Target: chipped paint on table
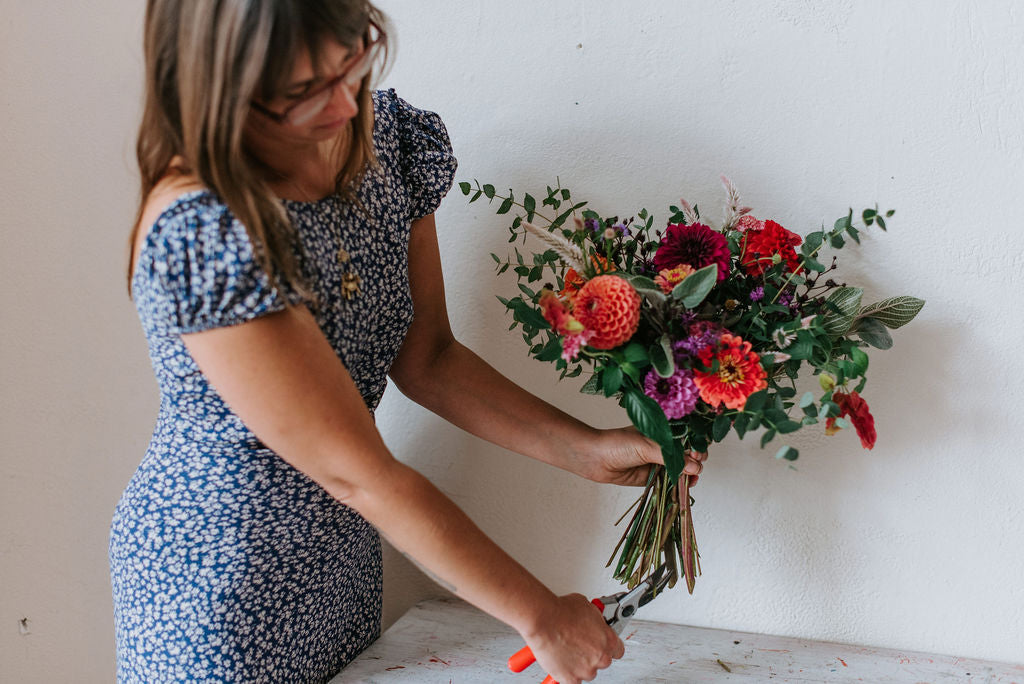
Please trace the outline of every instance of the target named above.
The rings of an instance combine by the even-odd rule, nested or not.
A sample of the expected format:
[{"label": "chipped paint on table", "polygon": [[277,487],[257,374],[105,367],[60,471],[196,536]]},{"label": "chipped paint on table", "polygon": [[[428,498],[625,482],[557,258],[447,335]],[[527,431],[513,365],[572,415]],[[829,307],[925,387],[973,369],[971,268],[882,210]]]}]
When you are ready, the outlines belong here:
[{"label": "chipped paint on table", "polygon": [[[621,635],[626,643],[626,656],[599,674],[595,681],[604,684],[647,682],[870,682],[989,684],[1024,684],[1024,666],[950,656],[848,645],[634,620]],[[545,675],[536,664],[517,676],[506,669],[507,658],[524,645],[514,630],[458,599],[438,599],[418,604],[384,634],[329,684],[381,683],[466,684],[499,682],[537,684]]]}]

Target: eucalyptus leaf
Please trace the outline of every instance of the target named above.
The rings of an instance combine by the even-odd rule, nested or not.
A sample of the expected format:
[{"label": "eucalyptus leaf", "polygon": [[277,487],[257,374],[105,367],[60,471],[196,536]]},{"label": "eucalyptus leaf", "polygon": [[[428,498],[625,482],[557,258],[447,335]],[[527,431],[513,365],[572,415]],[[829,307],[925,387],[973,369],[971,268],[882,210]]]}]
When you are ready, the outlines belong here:
[{"label": "eucalyptus leaf", "polygon": [[797,460],[799,454],[798,450],[790,446],[783,446],[778,451],[775,456],[778,459],[783,459],[791,461]]}]

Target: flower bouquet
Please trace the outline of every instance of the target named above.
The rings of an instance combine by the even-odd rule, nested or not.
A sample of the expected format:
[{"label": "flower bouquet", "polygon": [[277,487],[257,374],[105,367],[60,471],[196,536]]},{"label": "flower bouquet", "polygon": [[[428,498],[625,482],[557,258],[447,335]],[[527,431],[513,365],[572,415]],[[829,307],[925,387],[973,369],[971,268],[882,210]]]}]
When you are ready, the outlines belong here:
[{"label": "flower bouquet", "polygon": [[[498,200],[497,214],[513,214],[509,244],[534,236],[541,248],[525,255],[515,246],[505,258],[492,254],[499,275],[510,269],[518,276],[519,295],[501,300],[536,360],[555,363],[562,379],[591,372],[581,391],[616,398],[638,430],[661,446],[665,466],[653,468],[643,493],[619,521],[633,514],[608,564],[615,562],[614,577],[632,587],[662,562],[681,573],[691,594],[700,568],[691,512],[690,476],[680,478],[687,449],[702,452],[734,431],[740,438],[761,427],[761,448],[777,437],[823,422],[827,434],[852,426],[865,448],[872,448],[876,439],[873,419],[862,393],[869,361],[865,347],[886,349],[893,345],[889,330],[907,324],[922,308],[924,301],[904,296],[863,305],[863,289],[835,281],[836,259],[822,260],[823,248],[840,249],[850,240],[860,243],[860,229],[874,225],[884,230],[892,211],[863,210],[858,230],[852,209],[833,224],[800,237],[773,220],[758,220],[741,204],[734,186],[722,176],[727,196],[722,224],[717,230],[703,221],[698,208],[682,200],[659,226],[645,209],[632,218],[599,215],[558,183],[539,201],[532,195],[498,194],[493,185],[463,182],[459,186],[470,202]],[[817,375],[822,393],[806,392],[798,399],[796,381],[805,363]],[[778,448],[776,458],[793,461],[799,451],[788,445]]]}]

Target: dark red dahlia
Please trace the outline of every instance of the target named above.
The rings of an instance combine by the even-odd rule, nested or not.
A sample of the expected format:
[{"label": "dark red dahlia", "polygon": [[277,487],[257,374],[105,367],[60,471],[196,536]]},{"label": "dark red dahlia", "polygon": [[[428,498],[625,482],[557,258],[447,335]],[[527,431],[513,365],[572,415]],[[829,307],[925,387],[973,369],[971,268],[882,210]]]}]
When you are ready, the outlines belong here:
[{"label": "dark red dahlia", "polygon": [[765,220],[763,228],[745,231],[742,246],[742,267],[749,275],[759,277],[773,265],[773,258],[777,253],[787,264],[789,271],[796,273],[801,272],[800,259],[793,247],[801,244],[802,238],[773,221]]},{"label": "dark red dahlia", "polygon": [[724,280],[728,275],[730,263],[730,251],[725,236],[700,223],[694,223],[689,225],[677,224],[669,224],[654,258],[654,266],[657,271],[674,268],[683,263],[695,269],[699,269],[714,263],[718,265],[718,282]]}]

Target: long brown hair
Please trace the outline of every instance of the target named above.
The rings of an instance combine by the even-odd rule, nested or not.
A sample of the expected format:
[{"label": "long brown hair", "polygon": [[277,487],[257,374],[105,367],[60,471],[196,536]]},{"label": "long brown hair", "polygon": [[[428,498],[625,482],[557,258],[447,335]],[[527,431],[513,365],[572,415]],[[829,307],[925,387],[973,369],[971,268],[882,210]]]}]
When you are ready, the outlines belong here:
[{"label": "long brown hair", "polygon": [[[269,99],[280,93],[300,52],[306,48],[315,61],[328,39],[352,49],[366,33],[370,22],[381,28],[384,46],[382,63],[364,79],[356,96],[359,112],[349,124],[350,148],[335,181],[337,191],[347,199],[354,199],[352,184],[376,161],[373,142],[374,116],[370,86],[387,61],[386,17],[369,0],[147,0],[144,42],[146,83],[144,108],[136,149],[141,178],[140,203],[129,245],[134,245],[146,199],[157,184],[170,170],[192,175],[222,199],[247,231],[261,265],[273,279],[286,281],[309,299],[312,295],[302,281],[293,249],[294,234],[286,212],[269,188],[263,167],[243,144],[243,128],[253,97]],[[132,249],[128,269],[128,290],[130,295],[135,253]]]}]

